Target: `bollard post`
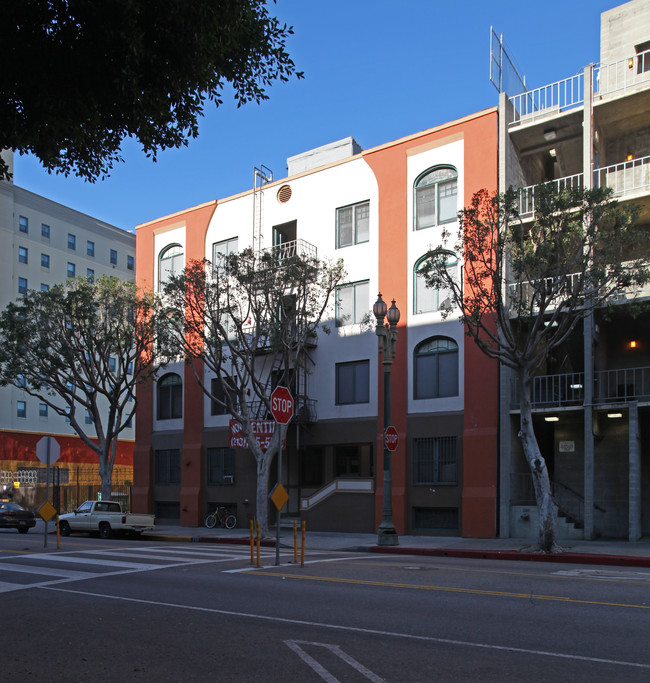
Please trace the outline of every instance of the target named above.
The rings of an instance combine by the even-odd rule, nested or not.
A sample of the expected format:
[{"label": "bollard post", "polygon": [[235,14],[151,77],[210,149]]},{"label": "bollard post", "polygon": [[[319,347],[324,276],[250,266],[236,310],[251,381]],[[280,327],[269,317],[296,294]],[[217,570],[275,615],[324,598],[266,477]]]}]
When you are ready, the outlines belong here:
[{"label": "bollard post", "polygon": [[301,549],[301,567],[304,568],[304,560],[305,540],[305,536],[306,522],[302,520],[302,528]]},{"label": "bollard post", "polygon": [[258,569],[261,565],[260,564],[260,523],[261,522],[257,521],[257,565]]},{"label": "bollard post", "polygon": [[294,564],[297,564],[297,523],[295,519],[293,522],[294,545]]},{"label": "bollard post", "polygon": [[251,557],[250,562],[252,566],[254,563],[254,521],[250,519],[250,553]]}]

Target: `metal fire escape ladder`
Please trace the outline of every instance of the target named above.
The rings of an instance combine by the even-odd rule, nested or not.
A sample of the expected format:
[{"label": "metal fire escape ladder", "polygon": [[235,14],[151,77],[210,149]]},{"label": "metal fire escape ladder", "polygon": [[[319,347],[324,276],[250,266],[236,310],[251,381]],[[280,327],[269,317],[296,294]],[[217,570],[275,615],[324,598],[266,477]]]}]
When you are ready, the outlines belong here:
[{"label": "metal fire escape ladder", "polygon": [[257,252],[261,250],[264,244],[263,235],[263,200],[264,196],[262,188],[267,184],[273,182],[273,173],[268,167],[262,165],[254,168],[253,207],[253,251]]}]

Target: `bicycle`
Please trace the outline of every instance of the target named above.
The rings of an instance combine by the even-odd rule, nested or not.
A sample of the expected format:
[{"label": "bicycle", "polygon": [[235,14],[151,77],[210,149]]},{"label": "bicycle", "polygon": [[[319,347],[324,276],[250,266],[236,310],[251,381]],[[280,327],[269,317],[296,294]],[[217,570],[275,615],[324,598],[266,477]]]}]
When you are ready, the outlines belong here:
[{"label": "bicycle", "polygon": [[216,508],[213,512],[207,515],[204,521],[204,525],[208,528],[213,529],[218,523],[220,527],[230,529],[234,528],[237,523],[237,517],[229,511],[226,507],[221,506]]}]

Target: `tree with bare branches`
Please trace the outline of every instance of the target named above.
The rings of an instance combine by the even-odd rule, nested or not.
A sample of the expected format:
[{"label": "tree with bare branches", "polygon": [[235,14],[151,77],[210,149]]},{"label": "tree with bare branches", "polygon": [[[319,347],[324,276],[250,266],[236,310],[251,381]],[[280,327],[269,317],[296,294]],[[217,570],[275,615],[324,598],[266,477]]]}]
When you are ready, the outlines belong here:
[{"label": "tree with bare branches", "polygon": [[[531,395],[531,380],[549,354],[566,340],[579,322],[596,309],[615,304],[621,292],[633,292],[650,279],[649,234],[634,225],[636,210],[613,201],[610,191],[605,189],[578,189],[558,191],[549,183],[535,188],[535,213],[526,217],[519,215],[517,191],[511,188],[504,194],[489,194],[485,189],[475,193],[470,205],[460,212],[458,234],[445,233],[440,245],[431,250],[422,272],[429,287],[443,288],[449,292],[453,303],[444,315],[459,315],[468,334],[485,354],[513,370],[517,378],[520,407],[520,439],[532,476],[539,516],[539,548],[549,552],[557,546],[557,506],[553,498],[546,462],[540,451],[533,427]],[[463,277],[459,278],[448,268],[449,254],[452,249],[464,265]]]},{"label": "tree with bare branches", "polygon": [[297,411],[310,409],[309,400],[298,391],[298,378],[309,372],[309,352],[316,344],[319,330],[327,332],[326,322],[335,290],[344,275],[342,263],[321,262],[304,244],[299,241],[261,252],[248,249],[214,261],[192,261],[180,276],[171,278],[165,287],[166,316],[170,355],[169,360],[183,354],[203,392],[236,420],[255,459],[257,471],[256,517],[264,534],[268,532],[268,489],[270,466],[285,441],[288,425],[276,424],[268,449],[261,448],[254,432],[255,420],[270,418],[271,410],[270,398],[274,387],[284,385],[292,391]]}]

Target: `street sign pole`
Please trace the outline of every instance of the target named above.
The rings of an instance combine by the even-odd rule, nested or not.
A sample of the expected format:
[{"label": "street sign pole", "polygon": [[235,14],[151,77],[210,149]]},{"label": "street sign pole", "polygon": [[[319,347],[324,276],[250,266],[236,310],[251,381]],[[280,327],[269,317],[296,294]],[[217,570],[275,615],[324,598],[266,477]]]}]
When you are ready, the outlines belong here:
[{"label": "street sign pole", "polygon": [[[49,493],[50,471],[50,437],[47,437],[46,458],[46,501],[49,501]],[[47,548],[47,538],[49,523],[48,521],[44,521],[44,548]]]},{"label": "street sign pole", "polygon": [[[288,424],[293,415],[294,405],[293,398],[288,388],[283,386],[277,386],[273,391],[271,395],[271,411],[276,423],[276,429],[281,429],[282,424]],[[280,528],[281,506],[277,507],[276,532],[276,566],[280,565],[279,555],[280,543]],[[279,442],[278,459],[278,469],[277,474],[278,486],[282,487],[282,462],[283,440]]]}]

